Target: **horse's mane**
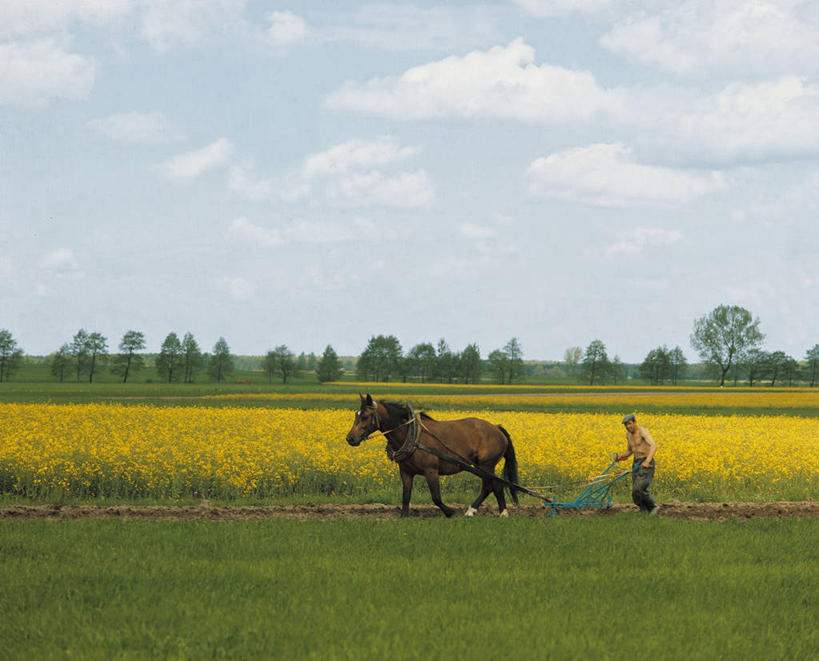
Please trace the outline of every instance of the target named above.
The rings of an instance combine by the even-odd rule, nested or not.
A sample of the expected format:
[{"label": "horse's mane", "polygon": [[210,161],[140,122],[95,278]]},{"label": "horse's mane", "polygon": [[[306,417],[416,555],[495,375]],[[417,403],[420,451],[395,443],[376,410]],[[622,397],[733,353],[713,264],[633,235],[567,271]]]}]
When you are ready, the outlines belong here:
[{"label": "horse's mane", "polygon": [[[380,400],[380,402],[387,410],[391,421],[394,421],[394,424],[399,424],[409,419],[412,415],[412,410],[408,404],[391,400]],[[421,411],[419,415],[421,418],[429,420],[435,420],[425,412]]]}]

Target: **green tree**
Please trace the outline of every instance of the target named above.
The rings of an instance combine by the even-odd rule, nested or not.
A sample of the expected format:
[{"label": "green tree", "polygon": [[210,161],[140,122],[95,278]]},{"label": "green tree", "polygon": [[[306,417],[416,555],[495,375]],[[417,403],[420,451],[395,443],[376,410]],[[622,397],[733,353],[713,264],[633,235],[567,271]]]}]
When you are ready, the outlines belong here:
[{"label": "green tree", "polygon": [[49,362],[50,370],[51,374],[58,378],[61,383],[64,381],[65,373],[71,366],[72,358],[72,346],[66,343],[62,345],[58,351],[50,357]]},{"label": "green tree", "polygon": [[267,355],[272,355],[273,358],[274,372],[279,374],[282,379],[282,383],[286,384],[289,377],[293,376],[297,370],[296,360],[294,354],[290,351],[286,345],[283,344],[278,346],[271,352]]},{"label": "green tree", "polygon": [[625,377],[625,367],[618,355],[615,355],[610,364],[609,373],[612,379],[613,384],[617,384],[619,380],[623,380]]},{"label": "green tree", "polygon": [[89,333],[84,329],[80,329],[74,336],[70,345],[72,360],[76,373],[76,380],[79,384],[82,373],[87,370],[89,359]]},{"label": "green tree", "polygon": [[602,381],[608,371],[610,365],[606,350],[605,344],[599,340],[593,340],[588,346],[585,351],[581,365],[580,376],[581,380],[588,380],[590,385],[594,385],[596,378]]},{"label": "green tree", "polygon": [[402,350],[399,340],[394,336],[379,335],[371,337],[367,346],[360,356],[356,368],[358,377],[363,380],[384,381],[389,381],[391,376],[398,373],[398,363],[402,355]]},{"label": "green tree", "polygon": [[489,353],[488,360],[489,369],[498,384],[506,384],[507,375],[509,370],[509,358],[507,354],[500,349],[496,349]]},{"label": "green tree", "polygon": [[144,358],[140,353],[136,353],[146,348],[144,333],[129,329],[124,335],[119,345],[119,353],[114,356],[112,363],[112,372],[123,377],[123,383],[126,383],[131,372],[136,372],[144,367]]},{"label": "green tree", "polygon": [[514,380],[522,379],[525,373],[522,348],[517,338],[513,336],[502,349],[508,358],[508,383],[512,384]]},{"label": "green tree", "polygon": [[677,385],[678,381],[684,378],[688,365],[685,355],[681,347],[675,346],[669,353],[669,358],[671,366],[671,379],[673,385]]},{"label": "green tree", "polygon": [[435,347],[430,343],[419,343],[410,350],[407,356],[410,365],[411,373],[419,377],[421,382],[425,382],[435,374],[436,364],[436,354]]},{"label": "green tree", "polygon": [[201,368],[203,361],[203,356],[199,346],[192,333],[188,331],[184,336],[182,341],[183,367],[183,379],[184,383],[193,383],[194,373]]},{"label": "green tree", "polygon": [[175,332],[171,332],[166,337],[161,346],[160,352],[156,360],[156,368],[161,378],[165,380],[169,383],[179,379],[179,372],[182,366],[184,353],[183,352],[182,344]]},{"label": "green tree", "polygon": [[753,348],[746,352],[743,360],[743,364],[750,388],[754,386],[755,381],[762,379],[768,373],[770,361],[770,355],[766,352],[757,348]]},{"label": "green tree", "polygon": [[436,373],[441,382],[451,383],[456,374],[457,360],[444,338],[440,338],[436,350]]},{"label": "green tree", "polygon": [[577,375],[579,366],[583,357],[583,348],[576,346],[574,346],[567,349],[564,354],[564,361],[567,366],[568,375],[573,377]]},{"label": "green tree", "polygon": [[273,377],[277,372],[277,361],[273,350],[269,350],[262,361],[262,367],[268,379],[268,384],[272,384]]},{"label": "green tree", "polygon": [[88,337],[88,348],[89,358],[88,363],[89,383],[93,382],[93,377],[96,371],[98,365],[106,362],[108,357],[107,340],[100,332],[93,332]]},{"label": "green tree", "polygon": [[331,345],[327,345],[322,355],[318,360],[316,368],[317,379],[322,383],[339,381],[343,374],[343,368],[340,360],[337,354]]},{"label": "green tree", "polygon": [[806,352],[807,370],[810,387],[815,387],[817,380],[817,374],[819,371],[819,344],[816,344]]},{"label": "green tree", "polygon": [[759,346],[765,337],[759,329],[759,318],[754,319],[749,311],[739,306],[720,305],[709,313],[696,320],[691,337],[691,343],[702,359],[713,371],[719,379],[720,386],[724,386],[726,375],[735,363],[741,362],[745,353]]},{"label": "green tree", "polygon": [[665,379],[670,378],[672,372],[672,368],[670,352],[667,347],[664,345],[651,350],[646,356],[640,367],[640,374],[642,378],[649,380],[652,385],[662,385]]},{"label": "green tree", "polygon": [[18,369],[22,361],[23,351],[18,346],[10,331],[4,329],[0,329],[0,382],[6,381],[7,382],[12,371]]},{"label": "green tree", "polygon": [[221,336],[215,344],[208,365],[208,371],[211,376],[216,379],[217,383],[221,383],[234,369],[234,357],[231,355],[229,347],[225,339]]},{"label": "green tree", "polygon": [[473,343],[467,346],[461,354],[460,365],[461,376],[464,383],[480,383],[482,372],[482,362],[478,345]]},{"label": "green tree", "polygon": [[784,371],[788,358],[788,356],[782,351],[775,351],[768,354],[767,365],[768,376],[770,377],[770,386],[774,387],[778,378],[781,376]]}]

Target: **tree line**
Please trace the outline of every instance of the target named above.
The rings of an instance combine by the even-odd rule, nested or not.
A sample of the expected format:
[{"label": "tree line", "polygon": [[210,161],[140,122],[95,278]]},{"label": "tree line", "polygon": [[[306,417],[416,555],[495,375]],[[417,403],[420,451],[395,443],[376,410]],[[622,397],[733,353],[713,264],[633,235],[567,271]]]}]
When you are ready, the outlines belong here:
[{"label": "tree line", "polygon": [[[695,320],[690,340],[709,376],[722,387],[730,379],[737,385],[741,380],[751,386],[765,382],[771,386],[804,382],[815,388],[819,374],[819,343],[807,350],[802,362],[780,350],[766,351],[759,318],[740,306],[721,305]],[[405,353],[398,338],[393,335],[371,336],[355,365],[357,378],[370,381],[413,380],[424,382],[477,384],[487,374],[501,385],[522,381],[526,373],[521,343],[514,337],[483,359],[476,343],[469,344],[461,351],[454,351],[444,339],[416,344]],[[609,358],[607,346],[596,338],[584,349],[576,345],[566,350],[563,360],[567,375],[590,385],[609,383],[616,384],[636,375],[654,385],[676,384],[687,376],[690,367],[681,347],[658,346],[648,352],[636,372],[616,356]],[[109,352],[106,338],[100,333],[80,329],[73,338],[48,358],[49,370],[60,382],[68,379],[91,382],[101,369],[109,369],[126,383],[130,377],[146,368],[145,339],[143,332],[129,330],[123,335],[116,353]],[[204,371],[218,382],[225,380],[235,369],[235,360],[225,339],[220,337],[210,353],[204,353],[191,332],[185,333],[182,338],[172,331],[164,340],[152,367],[163,381],[191,383],[197,374]],[[294,376],[304,371],[313,372],[320,382],[338,381],[344,372],[341,360],[331,345],[327,345],[321,357],[294,354],[285,344],[273,348],[262,358],[261,367],[271,384],[275,377],[285,384]],[[9,330],[0,329],[0,382],[9,380],[10,375],[21,366],[24,354]]]}]

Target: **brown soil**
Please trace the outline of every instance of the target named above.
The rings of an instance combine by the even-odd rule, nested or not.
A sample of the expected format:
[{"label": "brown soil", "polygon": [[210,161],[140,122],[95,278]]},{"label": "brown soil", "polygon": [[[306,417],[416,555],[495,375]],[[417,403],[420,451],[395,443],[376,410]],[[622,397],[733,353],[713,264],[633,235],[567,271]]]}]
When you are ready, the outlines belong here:
[{"label": "brown soil", "polygon": [[[0,519],[9,520],[61,519],[66,520],[113,518],[133,520],[204,520],[215,521],[256,520],[270,518],[331,520],[360,518],[377,519],[397,519],[400,512],[398,506],[381,504],[349,505],[324,504],[256,506],[214,506],[204,500],[200,505],[180,506],[153,506],[131,505],[106,506],[84,505],[13,505],[0,507]],[[819,517],[819,501],[754,503],[746,502],[702,503],[671,501],[662,504],[659,515],[664,517],[691,520],[724,521],[733,519],[742,520],[764,517]],[[558,516],[589,516],[636,512],[636,508],[630,505],[617,504],[606,510],[561,510]],[[512,517],[546,518],[550,511],[538,504],[526,504],[510,509]],[[443,518],[434,505],[417,505],[412,508],[412,516],[420,518]],[[479,516],[497,516],[497,506],[482,507]]]}]

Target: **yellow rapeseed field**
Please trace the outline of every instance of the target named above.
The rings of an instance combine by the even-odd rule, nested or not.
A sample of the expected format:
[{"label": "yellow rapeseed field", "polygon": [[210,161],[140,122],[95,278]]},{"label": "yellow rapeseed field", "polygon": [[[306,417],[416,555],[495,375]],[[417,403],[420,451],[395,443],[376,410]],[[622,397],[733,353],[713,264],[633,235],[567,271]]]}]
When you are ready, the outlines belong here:
[{"label": "yellow rapeseed field", "polygon": [[[383,438],[372,439],[355,449],[343,440],[352,422],[352,411],[329,409],[311,411],[275,408],[160,407],[111,405],[0,404],[0,492],[35,496],[59,493],[82,496],[149,497],[266,497],[293,494],[352,494],[400,488],[396,468],[385,456]],[[656,491],[664,496],[708,498],[731,496],[766,499],[815,496],[819,480],[819,419],[784,416],[717,416],[640,414],[639,421],[650,429],[658,443]],[[610,453],[626,447],[619,416],[598,413],[562,414],[475,410],[435,410],[436,419],[450,419],[475,415],[506,426],[516,446],[522,483],[532,485],[587,478],[608,465]]]}]

